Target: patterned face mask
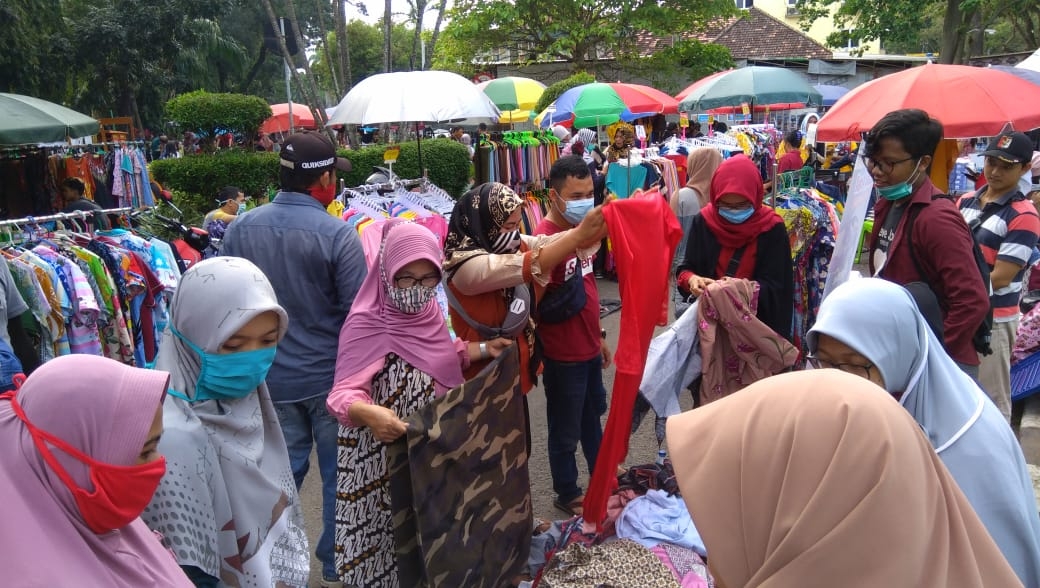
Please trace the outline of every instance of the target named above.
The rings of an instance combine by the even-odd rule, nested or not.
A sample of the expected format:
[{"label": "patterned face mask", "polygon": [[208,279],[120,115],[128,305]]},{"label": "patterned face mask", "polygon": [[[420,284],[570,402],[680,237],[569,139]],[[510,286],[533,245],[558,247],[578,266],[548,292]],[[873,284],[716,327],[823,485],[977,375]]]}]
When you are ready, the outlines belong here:
[{"label": "patterned face mask", "polygon": [[388,296],[392,305],[403,313],[408,314],[417,314],[425,308],[425,307],[435,295],[435,289],[419,285],[408,288],[390,288],[388,292]]},{"label": "patterned face mask", "polygon": [[499,234],[492,244],[492,253],[501,254],[508,254],[517,252],[520,247],[521,241],[519,229]]}]

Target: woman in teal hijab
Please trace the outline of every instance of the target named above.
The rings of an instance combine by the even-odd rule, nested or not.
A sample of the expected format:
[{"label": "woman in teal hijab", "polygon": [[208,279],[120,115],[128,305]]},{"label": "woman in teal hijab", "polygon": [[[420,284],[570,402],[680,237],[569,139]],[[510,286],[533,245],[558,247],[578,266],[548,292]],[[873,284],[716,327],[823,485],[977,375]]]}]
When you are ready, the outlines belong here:
[{"label": "woman in teal hijab", "polygon": [[1025,586],[1040,586],[1040,518],[1031,480],[1021,448],[1005,418],[972,379],[957,368],[919,312],[911,295],[900,286],[878,278],[854,279],[838,287],[822,303],[816,324],[807,334],[813,367],[840,369],[870,379],[893,395],[914,417],[997,544]]}]

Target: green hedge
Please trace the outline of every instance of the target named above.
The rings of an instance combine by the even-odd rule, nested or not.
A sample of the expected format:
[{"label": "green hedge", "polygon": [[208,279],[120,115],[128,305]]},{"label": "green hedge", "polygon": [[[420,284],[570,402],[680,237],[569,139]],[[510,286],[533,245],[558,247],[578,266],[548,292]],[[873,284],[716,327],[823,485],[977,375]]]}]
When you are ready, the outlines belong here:
[{"label": "green hedge", "polygon": [[[193,210],[185,210],[186,218],[215,208],[216,195],[222,186],[236,185],[250,196],[265,196],[278,187],[278,154],[240,150],[225,150],[214,154],[202,154],[151,162],[150,169],[152,177],[177,195],[178,207],[182,204]],[[460,196],[468,186],[471,170],[468,148],[447,138],[422,141],[423,160],[431,181],[454,197]],[[340,175],[348,186],[360,186],[373,171],[373,166],[383,166],[384,145],[349,151],[340,151],[340,155],[351,160],[354,169],[349,173]],[[401,178],[410,179],[419,177],[418,148],[415,142],[399,144],[402,150],[393,171]]]}]

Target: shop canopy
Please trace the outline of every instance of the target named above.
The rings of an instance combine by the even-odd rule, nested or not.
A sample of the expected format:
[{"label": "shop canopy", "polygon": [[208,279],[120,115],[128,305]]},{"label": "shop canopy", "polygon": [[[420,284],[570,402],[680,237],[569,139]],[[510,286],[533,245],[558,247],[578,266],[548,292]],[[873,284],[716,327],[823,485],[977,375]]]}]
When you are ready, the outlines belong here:
[{"label": "shop canopy", "polygon": [[0,93],[0,145],[13,145],[62,142],[69,139],[97,134],[100,128],[99,122],[93,118],[57,104],[45,100],[17,94]]}]

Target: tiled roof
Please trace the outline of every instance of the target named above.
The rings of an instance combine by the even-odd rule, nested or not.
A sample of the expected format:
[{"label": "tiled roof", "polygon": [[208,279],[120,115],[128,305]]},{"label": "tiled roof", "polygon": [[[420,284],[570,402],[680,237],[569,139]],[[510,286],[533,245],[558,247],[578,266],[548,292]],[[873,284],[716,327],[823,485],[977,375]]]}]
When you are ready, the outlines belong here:
[{"label": "tiled roof", "polygon": [[[683,35],[683,38],[726,46],[734,59],[761,59],[806,58],[829,59],[834,53],[800,31],[756,8],[752,8],[739,15],[719,19],[709,24],[705,31]],[[636,35],[635,43],[641,55],[650,55],[669,46],[673,39],[644,32]]]}]

